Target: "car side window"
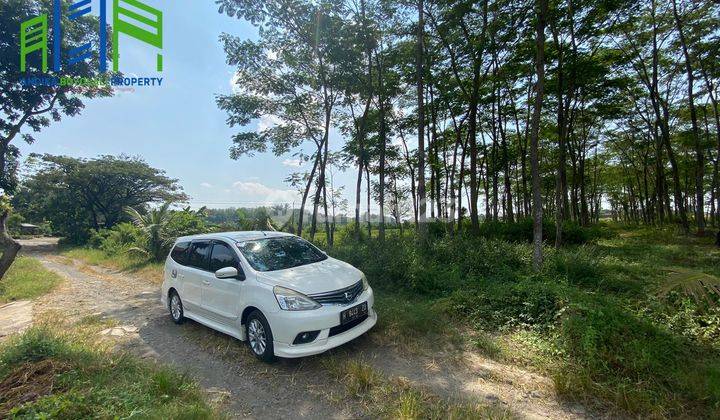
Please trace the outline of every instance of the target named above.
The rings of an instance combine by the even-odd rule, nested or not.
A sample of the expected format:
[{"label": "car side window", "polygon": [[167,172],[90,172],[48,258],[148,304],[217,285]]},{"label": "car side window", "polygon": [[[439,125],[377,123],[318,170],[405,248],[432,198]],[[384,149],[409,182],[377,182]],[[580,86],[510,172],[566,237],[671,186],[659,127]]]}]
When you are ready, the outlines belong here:
[{"label": "car side window", "polygon": [[234,267],[240,272],[242,271],[236,254],[226,243],[216,242],[213,246],[210,261],[210,271],[214,272],[222,268],[229,267]]},{"label": "car side window", "polygon": [[208,259],[212,243],[209,241],[194,241],[188,254],[188,258],[187,265],[199,269],[207,271],[208,269]]},{"label": "car side window", "polygon": [[188,250],[191,244],[188,240],[187,242],[180,242],[176,244],[171,252],[171,258],[179,264],[183,265],[187,265],[188,255]]}]

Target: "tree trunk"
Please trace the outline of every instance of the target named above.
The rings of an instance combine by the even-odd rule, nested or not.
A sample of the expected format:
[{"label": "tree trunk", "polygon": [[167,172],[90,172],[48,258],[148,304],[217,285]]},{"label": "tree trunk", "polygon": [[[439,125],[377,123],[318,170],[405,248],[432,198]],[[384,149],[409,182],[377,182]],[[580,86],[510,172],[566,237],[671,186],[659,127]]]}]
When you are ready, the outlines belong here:
[{"label": "tree trunk", "polygon": [[369,162],[366,162],[365,166],[365,170],[367,187],[367,222],[368,238],[372,238],[371,213],[371,185],[369,167]]},{"label": "tree trunk", "polygon": [[425,176],[425,139],[424,91],[423,81],[424,73],[423,65],[424,61],[424,0],[418,0],[417,13],[418,11],[418,25],[416,39],[416,78],[418,117],[417,121],[418,127],[418,148],[417,152],[418,160],[418,184],[419,218],[419,233],[424,238],[426,234],[426,199]]},{"label": "tree trunk", "polygon": [[533,264],[535,271],[539,271],[543,265],[542,246],[542,215],[543,217],[540,180],[538,148],[539,148],[539,129],[544,90],[545,28],[548,5],[548,0],[539,0],[538,4],[536,30],[536,58],[535,62],[536,74],[536,94],[534,105],[532,121],[531,142],[531,162],[533,206]]},{"label": "tree trunk", "polygon": [[0,244],[4,249],[1,257],[0,258],[0,279],[2,279],[14,261],[21,247],[20,243],[13,239],[9,234],[7,230],[7,219],[10,213],[10,209],[4,209],[0,215]]},{"label": "tree trunk", "polygon": [[300,208],[298,224],[297,233],[298,236],[302,236],[304,213],[304,211],[308,195],[311,187],[313,183],[315,173],[319,164],[321,157],[321,147],[319,147],[317,152],[315,161],[305,188],[304,190]]},{"label": "tree trunk", "polygon": [[685,60],[685,66],[687,75],[688,89],[688,98],[692,128],[696,159],[695,178],[695,201],[696,199],[695,211],[698,236],[704,236],[705,231],[704,208],[704,190],[703,186],[704,174],[704,157],[700,139],[694,97],[694,77],[691,59],[686,42],[682,22],[678,13],[677,6],[677,0],[673,0],[673,14]]},{"label": "tree trunk", "polygon": [[385,199],[385,191],[386,141],[385,102],[383,87],[383,70],[381,61],[378,54],[376,56],[378,67],[378,76],[379,90],[378,94],[379,112],[379,135],[380,147],[379,160],[380,158],[379,167],[379,215],[380,219],[379,228],[379,240],[385,240],[385,215],[384,211]]}]

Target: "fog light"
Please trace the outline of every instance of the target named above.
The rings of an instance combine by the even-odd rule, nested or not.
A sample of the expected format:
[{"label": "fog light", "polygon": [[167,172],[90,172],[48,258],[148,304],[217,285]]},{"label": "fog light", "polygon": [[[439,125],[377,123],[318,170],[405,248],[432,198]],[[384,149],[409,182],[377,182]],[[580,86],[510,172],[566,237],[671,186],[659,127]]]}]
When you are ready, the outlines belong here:
[{"label": "fog light", "polygon": [[298,334],[295,338],[293,342],[293,344],[303,344],[311,342],[315,340],[319,334],[320,330],[316,331],[312,331],[302,332]]}]

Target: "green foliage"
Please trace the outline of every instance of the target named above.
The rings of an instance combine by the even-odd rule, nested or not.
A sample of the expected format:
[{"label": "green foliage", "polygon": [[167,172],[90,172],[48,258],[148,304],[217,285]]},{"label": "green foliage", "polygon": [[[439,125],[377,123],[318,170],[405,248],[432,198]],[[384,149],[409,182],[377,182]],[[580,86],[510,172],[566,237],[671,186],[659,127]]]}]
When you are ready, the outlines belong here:
[{"label": "green foliage", "polygon": [[0,303],[10,301],[35,298],[48,292],[63,280],[58,274],[44,268],[44,266],[36,259],[29,257],[18,257],[0,283]]},{"label": "green foliage", "polygon": [[129,248],[139,246],[143,243],[144,237],[141,229],[132,223],[128,222],[124,222],[118,224],[111,229],[102,229],[96,232],[93,232],[88,241],[88,246],[100,249],[108,254],[112,254],[126,252]]},{"label": "green foliage", "polygon": [[[620,412],[665,417],[690,412],[707,417],[717,417],[720,404],[720,315],[715,306],[702,305],[690,298],[660,264],[669,264],[695,267],[693,278],[710,279],[709,275],[696,274],[714,270],[719,254],[712,246],[711,239],[688,238],[653,230],[619,231],[613,227],[582,228],[592,232],[594,244],[544,250],[546,264],[539,274],[531,270],[531,247],[522,240],[512,243],[505,240],[446,235],[420,244],[415,237],[397,238],[383,242],[368,238],[359,243],[349,240],[341,241],[329,252],[363,269],[376,292],[382,330],[392,333],[403,328],[423,336],[439,333],[433,325],[446,323],[448,318],[479,330],[474,343],[490,356],[525,360],[551,372],[559,391],[565,398],[584,400],[600,399]],[[489,334],[533,338],[522,342],[510,340],[523,348],[522,354],[506,351],[487,338]],[[515,235],[514,227],[505,228],[488,225],[495,233],[484,232],[489,236]],[[662,299],[657,295],[658,285],[669,287],[669,293]]]},{"label": "green foliage", "polygon": [[267,208],[263,207],[256,207],[258,208],[250,209],[242,208],[237,210],[237,225],[240,230],[248,231],[253,230],[274,230],[269,223],[270,217]]},{"label": "green foliage", "polygon": [[[31,418],[122,418],[134,416],[149,418],[213,418],[217,415],[204,401],[199,387],[186,376],[167,368],[150,364],[127,355],[108,353],[94,349],[92,345],[65,336],[43,327],[34,327],[4,346],[0,352],[0,376],[6,385],[0,392],[5,393],[0,410],[10,417]],[[21,385],[33,390],[33,394],[21,394],[21,399],[13,395],[13,387]],[[12,379],[22,376],[26,378],[21,382]]]},{"label": "green foliage", "polygon": [[205,207],[194,211],[188,207],[180,211],[172,211],[171,216],[165,227],[166,233],[167,236],[174,239],[178,237],[183,236],[204,233],[208,233],[214,230],[214,228],[210,227],[207,222],[207,216]]},{"label": "green foliage", "polygon": [[[60,121],[63,115],[70,117],[78,115],[84,107],[83,101],[91,98],[112,96],[113,90],[109,87],[77,89],[73,86],[25,86],[19,82],[22,77],[43,75],[41,55],[37,53],[27,55],[27,72],[21,72],[19,66],[20,27],[22,22],[41,14],[52,16],[53,1],[48,0],[0,0],[0,75],[0,91],[3,97],[0,118],[0,154],[3,158],[0,162],[0,187],[7,193],[13,193],[17,186],[17,172],[20,152],[18,147],[11,143],[16,138],[31,144],[35,139],[33,134],[55,122]],[[97,17],[88,14],[71,20],[67,11],[68,4],[61,3],[63,8],[62,19],[63,34],[60,46],[62,56],[67,57],[69,50],[85,43],[98,44],[99,25]],[[63,76],[75,78],[79,77],[91,79],[99,75],[97,64],[97,51],[92,49],[93,59],[63,68]],[[52,51],[48,50],[48,63],[53,63]],[[48,35],[48,42],[53,39]]]},{"label": "green foliage", "polygon": [[662,414],[667,413],[683,413],[689,405],[717,416],[717,408],[720,403],[720,357],[671,334],[668,330],[639,317],[611,300],[595,298],[568,306],[561,322],[558,344],[570,358],[570,363],[564,364],[557,373],[556,383],[560,392],[571,397],[590,395],[598,396],[629,412]]},{"label": "green foliage", "polygon": [[[525,218],[515,222],[505,222],[486,220],[480,224],[480,235],[487,238],[501,239],[519,243],[524,242],[531,243],[533,239],[533,222],[531,218]],[[575,222],[568,221],[563,224],[563,243],[566,245],[578,245],[596,241],[599,239],[606,239],[612,236],[612,232],[605,226],[600,224],[584,227]],[[546,218],[543,221],[543,237],[544,241],[552,243],[555,241],[555,222]]]},{"label": "green foliage", "polygon": [[204,209],[193,211],[188,208],[178,211],[169,210],[171,203],[167,202],[161,207],[142,213],[136,209],[128,208],[128,214],[132,217],[133,223],[127,222],[119,223],[111,229],[102,229],[96,232],[92,232],[87,244],[89,247],[101,250],[108,256],[115,256],[128,253],[154,261],[160,261],[165,258],[171,245],[177,237],[208,232],[213,229],[206,224]]},{"label": "green foliage", "polygon": [[98,231],[102,228],[110,229],[118,223],[131,219],[123,210],[128,206],[144,209],[148,204],[168,200],[183,200],[185,196],[175,179],[167,177],[163,171],[150,167],[143,159],[124,156],[102,156],[91,159],[83,159],[60,156],[45,155],[31,162],[32,175],[24,183],[13,199],[13,207],[28,220],[48,220],[59,235],[65,236],[66,241],[73,243],[85,243],[92,234],[91,230]]},{"label": "green foliage", "polygon": [[154,261],[159,261],[165,257],[168,249],[174,238],[168,235],[167,227],[171,218],[171,214],[169,208],[172,202],[165,202],[161,207],[151,210],[142,215],[138,210],[127,206],[126,211],[130,216],[137,227],[143,235],[142,247],[134,247],[130,250],[143,252],[150,256]]},{"label": "green foliage", "polygon": [[[354,222],[352,222],[338,227],[334,235],[335,244],[350,244],[357,241],[355,229],[356,226]],[[360,240],[362,241],[367,238],[367,230],[361,225],[360,232]]]}]

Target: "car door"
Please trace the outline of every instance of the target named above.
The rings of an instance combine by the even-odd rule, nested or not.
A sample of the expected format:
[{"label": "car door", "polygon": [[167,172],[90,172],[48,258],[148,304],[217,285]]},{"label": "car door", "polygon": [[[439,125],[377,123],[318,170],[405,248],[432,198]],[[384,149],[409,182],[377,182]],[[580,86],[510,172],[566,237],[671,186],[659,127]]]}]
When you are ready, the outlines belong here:
[{"label": "car door", "polygon": [[206,311],[202,303],[202,296],[204,283],[208,281],[208,272],[209,256],[211,249],[213,243],[209,240],[194,240],[191,245],[187,255],[186,263],[184,268],[183,291],[182,297],[184,304],[190,312],[203,316],[207,315]]},{"label": "car door", "polygon": [[[208,311],[212,312],[213,319],[231,328],[236,328],[240,305],[242,284],[241,280],[244,276],[240,261],[236,253],[230,245],[222,241],[214,240],[210,256],[210,272],[212,276],[208,283],[204,284],[203,295],[203,305]],[[239,274],[238,278],[227,278],[221,279],[214,276],[215,271],[227,267],[233,267],[237,269]]]}]

